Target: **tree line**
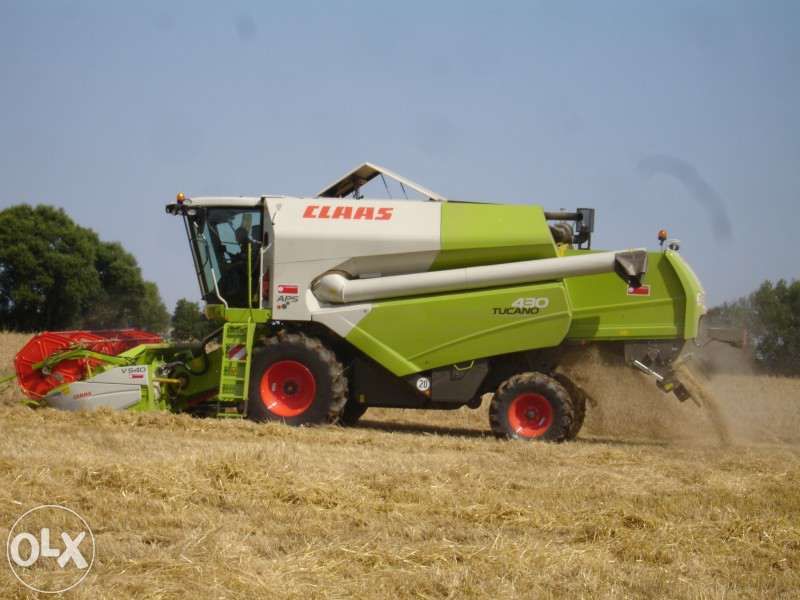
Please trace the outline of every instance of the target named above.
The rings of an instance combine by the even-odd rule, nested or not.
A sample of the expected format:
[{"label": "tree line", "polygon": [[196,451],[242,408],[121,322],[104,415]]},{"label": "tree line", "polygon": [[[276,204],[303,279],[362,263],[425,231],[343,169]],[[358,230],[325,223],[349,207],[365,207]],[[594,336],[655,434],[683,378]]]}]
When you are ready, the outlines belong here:
[{"label": "tree line", "polygon": [[800,375],[800,280],[787,281],[782,279],[776,282],[766,281],[754,292],[733,302],[723,304],[710,310],[707,317],[710,325],[741,327],[746,331],[749,342],[748,349],[755,363],[767,372],[786,375]]},{"label": "tree line", "polygon": [[144,279],[137,261],[120,243],[103,241],[93,230],[76,224],[62,209],[45,205],[32,206],[24,204],[0,210],[0,329],[28,332],[45,330],[100,329],[135,327],[162,334],[170,333],[176,339],[200,339],[212,331],[213,325],[205,319],[197,304],[181,298],[171,316],[161,298],[156,284]]}]

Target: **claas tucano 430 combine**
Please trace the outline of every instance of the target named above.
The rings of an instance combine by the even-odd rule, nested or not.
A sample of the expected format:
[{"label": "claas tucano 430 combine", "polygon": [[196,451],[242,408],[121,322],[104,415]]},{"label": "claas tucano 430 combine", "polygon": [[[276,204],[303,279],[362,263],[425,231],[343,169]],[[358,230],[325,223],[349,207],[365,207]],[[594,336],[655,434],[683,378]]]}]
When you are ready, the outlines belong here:
[{"label": "claas tucano 430 combine", "polygon": [[[586,412],[586,393],[557,368],[567,352],[582,351],[591,343],[607,345],[629,364],[649,374],[662,389],[684,399],[689,395],[671,370],[686,341],[695,338],[705,309],[703,287],[672,241],[653,253],[640,248],[601,252],[591,248],[594,209],[548,212],[540,206],[452,201],[383,168],[365,163],[313,197],[179,197],[165,209],[184,223],[207,314],[221,328],[204,340],[186,344],[165,342],[158,336],[132,330],[43,333],[33,338],[15,357],[16,376],[21,389],[35,401],[68,410],[108,406],[119,409],[184,411],[200,416],[232,416],[297,425],[328,423],[354,424],[369,407],[436,409],[476,408],[490,395],[490,427],[497,436],[529,440],[564,441],[577,436]],[[369,200],[359,190],[376,176],[395,179],[404,190],[415,190],[424,200]]]}]

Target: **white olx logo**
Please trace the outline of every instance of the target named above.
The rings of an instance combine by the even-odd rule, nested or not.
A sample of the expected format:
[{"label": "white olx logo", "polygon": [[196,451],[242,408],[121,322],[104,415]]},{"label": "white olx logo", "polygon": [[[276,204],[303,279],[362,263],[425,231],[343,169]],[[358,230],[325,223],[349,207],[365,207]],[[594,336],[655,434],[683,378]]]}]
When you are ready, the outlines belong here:
[{"label": "white olx logo", "polygon": [[13,573],[22,584],[34,591],[44,593],[58,593],[66,591],[79,584],[87,575],[93,563],[95,554],[95,543],[93,534],[86,521],[73,510],[59,505],[46,505],[31,509],[18,518],[9,531],[7,542],[7,558]]}]

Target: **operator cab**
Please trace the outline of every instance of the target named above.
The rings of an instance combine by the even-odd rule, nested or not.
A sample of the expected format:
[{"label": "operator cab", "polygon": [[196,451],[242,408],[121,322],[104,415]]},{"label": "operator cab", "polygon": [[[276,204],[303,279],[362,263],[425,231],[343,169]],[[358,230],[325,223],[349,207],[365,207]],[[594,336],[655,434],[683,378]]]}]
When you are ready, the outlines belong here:
[{"label": "operator cab", "polygon": [[183,217],[204,301],[208,304],[222,304],[233,307],[258,307],[261,250],[265,245],[263,221],[263,206],[260,198],[192,198],[188,203],[183,195],[179,193],[177,203],[168,205],[166,210],[171,214],[181,214]]}]

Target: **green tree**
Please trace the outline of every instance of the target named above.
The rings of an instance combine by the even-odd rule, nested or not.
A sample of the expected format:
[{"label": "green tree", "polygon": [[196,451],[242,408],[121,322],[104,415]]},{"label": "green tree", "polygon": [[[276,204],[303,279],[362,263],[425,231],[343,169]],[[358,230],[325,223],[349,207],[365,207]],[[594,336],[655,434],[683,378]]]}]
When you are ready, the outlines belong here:
[{"label": "green tree", "polygon": [[95,234],[96,249],[95,267],[99,275],[101,283],[101,290],[91,303],[91,308],[87,313],[83,321],[84,326],[95,328],[128,327],[134,326],[160,333],[167,331],[170,316],[159,295],[157,287],[154,283],[143,280],[140,269],[134,257],[130,254],[117,242],[102,242]]},{"label": "green tree", "polygon": [[213,331],[217,326],[212,322],[207,319],[200,309],[198,303],[192,302],[182,297],[177,303],[171,320],[172,326],[172,338],[178,340],[201,340]]},{"label": "green tree", "polygon": [[751,333],[755,341],[754,347],[756,360],[773,371],[784,374],[800,374],[800,280],[788,283],[783,279],[774,284],[768,281],[763,283],[750,299],[753,310],[751,322]]},{"label": "green tree", "polygon": [[134,322],[138,323],[139,327],[152,332],[162,333],[166,333],[170,324],[170,315],[165,305],[160,296],[157,285],[154,282],[144,281],[144,293],[134,318]]},{"label": "green tree", "polygon": [[136,326],[162,333],[168,325],[169,315],[160,299],[155,285],[144,281],[135,258],[124,250],[120,244],[101,241],[95,232],[74,223],[63,210],[49,206],[19,205],[0,211],[0,328],[28,331],[49,329],[54,330],[82,327],[101,328]]},{"label": "green tree", "polygon": [[780,280],[775,283],[766,281],[753,293],[732,303],[726,303],[709,311],[709,323],[716,325],[728,325],[746,328],[751,342],[751,347],[755,361],[767,370],[776,373],[795,375],[800,374],[800,280],[789,283],[784,280]]},{"label": "green tree", "polygon": [[750,328],[752,324],[753,309],[750,295],[736,300],[732,302],[726,302],[719,306],[709,309],[706,319],[709,324],[716,326],[730,326]]},{"label": "green tree", "polygon": [[89,232],[76,225],[62,210],[53,207],[20,205],[0,211],[0,326],[10,329],[32,331],[46,329],[62,329],[75,325],[80,319],[85,308],[101,291],[100,277],[94,267],[96,244]]}]

